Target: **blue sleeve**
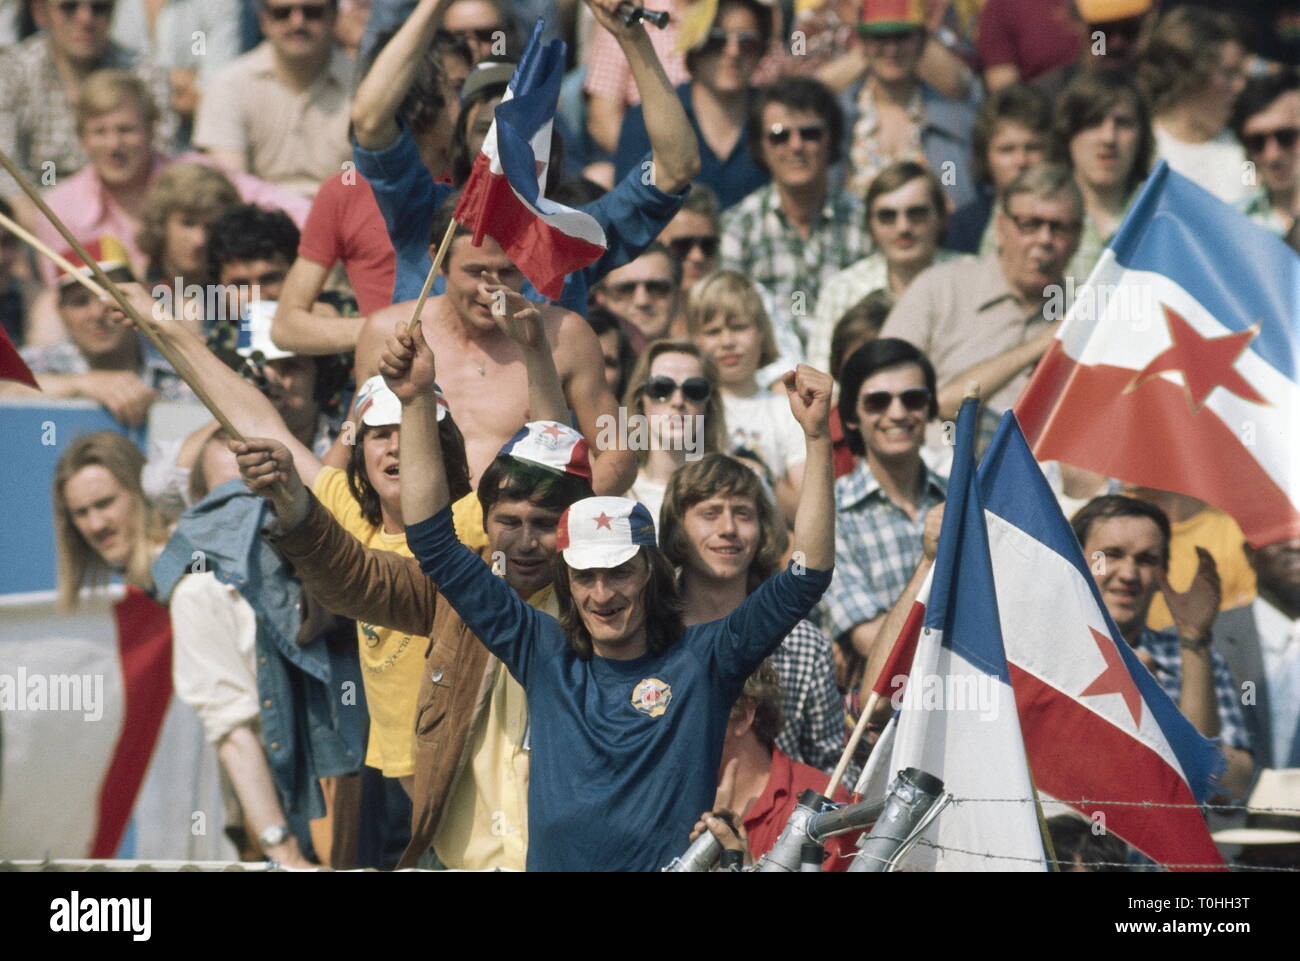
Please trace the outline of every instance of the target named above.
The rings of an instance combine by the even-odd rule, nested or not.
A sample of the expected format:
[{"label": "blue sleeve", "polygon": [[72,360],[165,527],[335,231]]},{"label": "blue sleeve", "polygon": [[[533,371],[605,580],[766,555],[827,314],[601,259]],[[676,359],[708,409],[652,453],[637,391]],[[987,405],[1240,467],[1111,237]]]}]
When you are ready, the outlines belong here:
[{"label": "blue sleeve", "polygon": [[426,260],[433,217],[438,205],[451,191],[452,187],[436,184],[424,164],[410,130],[399,121],[399,136],[392,145],[377,151],[368,150],[353,142],[353,155],[359,173],[369,182],[386,225],[393,245],[400,257],[403,250],[416,247],[424,251]]},{"label": "blue sleeve", "polygon": [[614,158],[615,172],[615,180],[620,181],[632,170],[636,168],[651,148],[644,122],[643,108],[640,104],[626,110]]},{"label": "blue sleeve", "polygon": [[806,569],[796,572],[796,565],[792,562],[787,569],[769,578],[727,617],[698,627],[697,642],[710,645],[708,653],[714,669],[728,687],[728,696],[737,693],[760,663],[774,651],[801,620],[805,618],[830,584],[832,572]]},{"label": "blue sleeve", "polygon": [[524,602],[503,578],[496,576],[480,557],[459,542],[454,531],[451,508],[447,507],[426,520],[406,528],[407,542],[422,570],[438,587],[439,593],[449,602],[472,632],[502,662],[521,685],[527,686],[529,674],[536,657],[557,655],[564,644],[557,622]]},{"label": "blue sleeve", "polygon": [[[608,247],[605,254],[583,270],[589,286],[594,286],[609,272],[632,261],[651,244],[684,203],[689,186],[679,195],[665,194],[644,177],[641,163],[636,163],[611,191],[582,209],[596,220],[605,232]],[[647,152],[640,158],[648,162],[652,155]]]}]

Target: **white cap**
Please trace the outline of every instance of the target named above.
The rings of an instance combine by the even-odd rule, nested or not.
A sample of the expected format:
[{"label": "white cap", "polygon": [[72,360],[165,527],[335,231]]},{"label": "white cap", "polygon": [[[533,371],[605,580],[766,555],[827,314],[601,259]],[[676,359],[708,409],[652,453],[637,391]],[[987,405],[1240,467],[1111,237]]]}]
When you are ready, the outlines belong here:
[{"label": "white cap", "polygon": [[293,352],[282,350],[274,344],[271,334],[272,320],[277,307],[277,301],[254,301],[247,304],[242,312],[236,351],[241,357],[249,357],[255,353],[260,353],[262,361],[273,361],[296,356]]}]

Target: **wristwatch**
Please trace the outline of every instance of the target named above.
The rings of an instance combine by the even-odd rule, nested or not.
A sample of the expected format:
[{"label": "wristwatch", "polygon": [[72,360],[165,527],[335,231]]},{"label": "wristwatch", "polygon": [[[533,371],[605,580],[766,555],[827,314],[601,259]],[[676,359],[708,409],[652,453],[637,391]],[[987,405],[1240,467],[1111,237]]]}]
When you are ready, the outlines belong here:
[{"label": "wristwatch", "polygon": [[1207,633],[1202,639],[1191,639],[1180,633],[1179,634],[1180,647],[1187,650],[1198,653],[1204,651],[1210,647],[1213,639],[1211,633]]},{"label": "wristwatch", "polygon": [[259,836],[259,843],[264,851],[268,849],[282,844],[289,836],[289,830],[287,826],[283,824],[268,826]]}]

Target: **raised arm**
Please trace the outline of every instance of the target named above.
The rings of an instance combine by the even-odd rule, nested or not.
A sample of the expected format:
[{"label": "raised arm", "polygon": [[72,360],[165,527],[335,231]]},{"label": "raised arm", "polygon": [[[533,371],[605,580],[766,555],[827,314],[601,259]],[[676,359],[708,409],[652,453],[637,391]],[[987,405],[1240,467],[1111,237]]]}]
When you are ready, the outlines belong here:
[{"label": "raised arm", "polygon": [[[190,377],[211,397],[215,399],[232,424],[246,437],[256,436],[273,438],[286,445],[304,481],[310,485],[321,468],[320,460],[293,436],[271,402],[254,386],[216,357],[201,339],[161,308],[139,284],[125,284],[121,288],[141,315],[152,318],[152,327],[161,339],[171,347],[185,369],[177,372]],[[113,307],[113,313],[121,319],[121,312]]]},{"label": "raised arm", "polygon": [[635,452],[616,448],[602,451],[597,442],[601,435],[611,433],[603,425],[617,422],[618,406],[604,377],[602,353],[594,332],[584,319],[575,314],[567,313],[561,321],[557,353],[565,363],[564,394],[575,415],[579,429],[587,439],[592,455],[592,483],[595,494],[617,496],[628,490],[634,482],[637,470]]},{"label": "raised arm", "polygon": [[437,425],[437,402],[434,390],[436,369],[434,357],[424,338],[422,325],[416,325],[413,332],[400,322],[389,336],[379,363],[379,371],[402,405],[402,476],[400,491],[403,519],[408,528],[428,519],[450,506],[450,495]]},{"label": "raised arm", "polygon": [[545,328],[545,322],[538,305],[528,300],[520,293],[502,284],[496,275],[485,273],[479,288],[480,296],[492,302],[491,313],[499,329],[514,341],[522,351],[528,384],[528,408],[531,420],[549,420],[567,424],[568,407]]},{"label": "raised arm", "polygon": [[665,194],[679,194],[698,173],[701,165],[698,144],[682,103],[670,84],[642,21],[627,27],[615,14],[622,0],[587,0],[595,19],[614,36],[625,56],[644,109],[643,116],[652,151],[653,184]]},{"label": "raised arm", "polygon": [[379,54],[353,96],[351,116],[356,143],[368,150],[381,150],[395,143],[399,134],[396,116],[398,107],[413,81],[437,29],[436,25],[446,0],[420,0],[410,15]]},{"label": "raised arm", "polygon": [[834,562],[835,507],[833,489],[834,477],[829,422],[829,413],[833,383],[831,376],[803,364],[785,375],[784,381],[793,415],[804,431],[806,450],[804,473],[794,527],[793,549],[796,555],[802,555],[804,565],[811,570],[831,570]]}]

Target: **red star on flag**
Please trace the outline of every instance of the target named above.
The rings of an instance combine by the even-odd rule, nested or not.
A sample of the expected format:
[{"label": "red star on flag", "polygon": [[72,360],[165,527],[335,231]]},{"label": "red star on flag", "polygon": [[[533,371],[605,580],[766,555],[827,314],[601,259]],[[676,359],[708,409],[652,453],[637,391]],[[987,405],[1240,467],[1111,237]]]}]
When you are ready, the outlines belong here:
[{"label": "red star on flag", "polygon": [[1125,389],[1125,393],[1133,391],[1149,380],[1166,371],[1178,371],[1182,374],[1185,393],[1193,413],[1199,412],[1211,392],[1217,387],[1221,387],[1249,401],[1263,405],[1268,403],[1234,367],[1236,361],[1259,332],[1259,323],[1244,331],[1213,338],[1204,337],[1178,313],[1166,305],[1161,304],[1172,341],[1171,345],[1150,361]]},{"label": "red star on flag", "polygon": [[612,530],[611,523],[612,518],[611,518],[602,511],[595,519],[597,529],[605,528],[604,529]]},{"label": "red star on flag", "polygon": [[558,440],[562,436],[563,432],[559,425],[552,423],[545,427],[541,432],[550,436]]},{"label": "red star on flag", "polygon": [[1142,707],[1142,698],[1130,673],[1111,638],[1090,627],[1093,638],[1106,662],[1106,669],[1079,695],[1082,697],[1118,693],[1122,696],[1134,720],[1135,725],[1140,728]]}]

